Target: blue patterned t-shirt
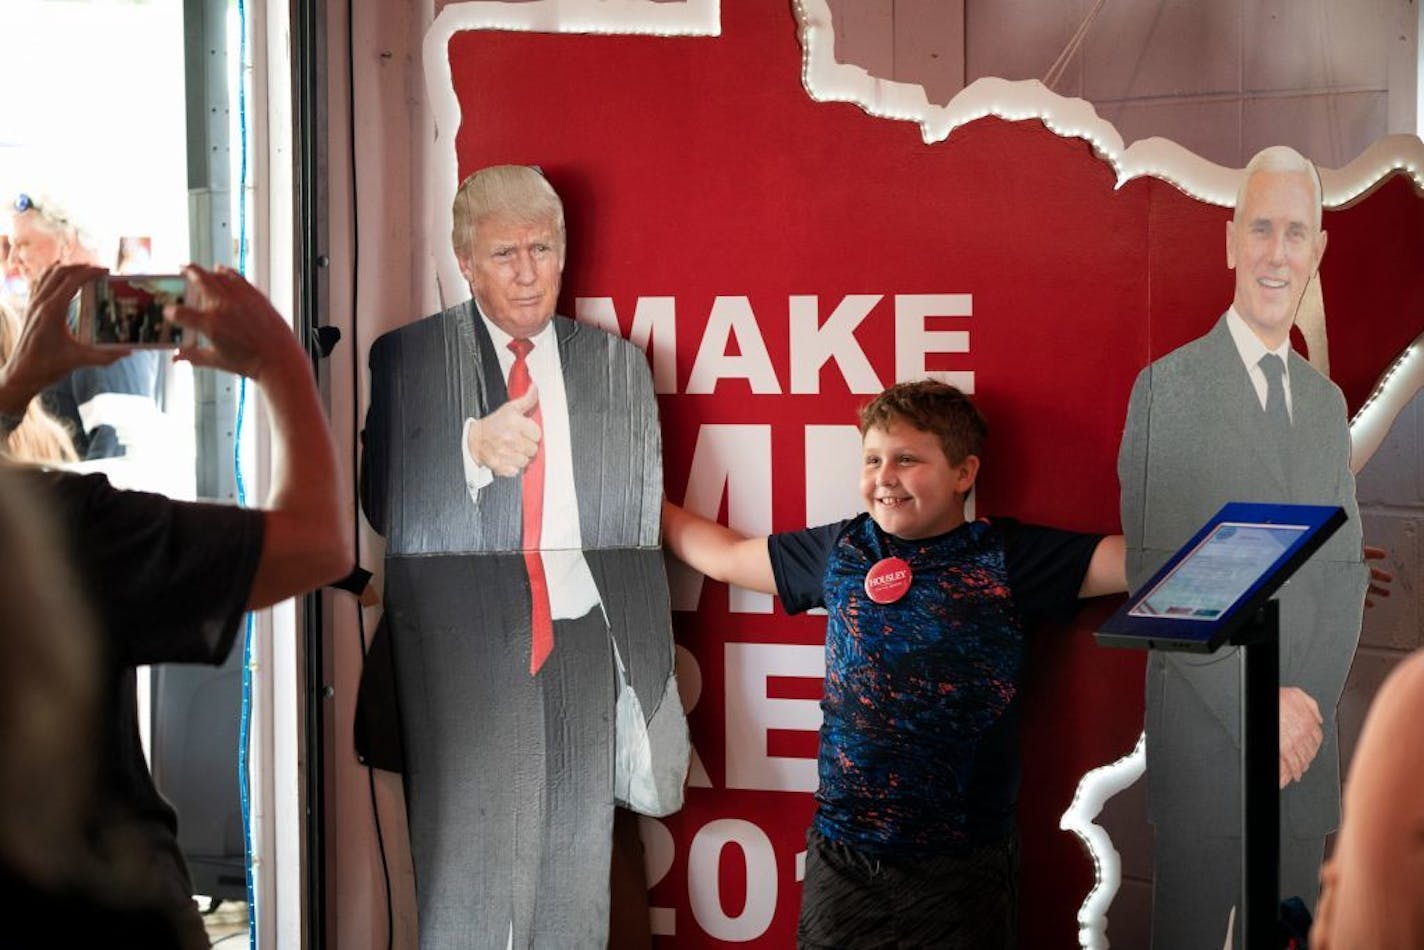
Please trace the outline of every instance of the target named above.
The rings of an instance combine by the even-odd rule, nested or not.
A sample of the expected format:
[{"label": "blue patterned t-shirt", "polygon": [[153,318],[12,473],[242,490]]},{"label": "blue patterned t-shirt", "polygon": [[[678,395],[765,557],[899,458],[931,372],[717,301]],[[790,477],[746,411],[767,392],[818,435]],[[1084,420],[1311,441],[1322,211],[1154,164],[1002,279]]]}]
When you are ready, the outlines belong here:
[{"label": "blue patterned t-shirt", "polygon": [[[850,521],[770,537],[769,550],[780,597],[789,613],[822,606],[828,608],[825,685],[815,826],[825,836],[868,852],[887,854],[955,853],[1011,833],[1019,779],[1019,687],[1027,626],[1039,621],[1066,619],[1076,607],[1078,592],[1099,537],[1019,524],[1008,520],[970,522],[936,537],[909,542],[883,532],[867,514]],[[873,565],[890,556],[908,562],[913,575],[909,590],[896,602],[879,605],[864,592],[865,576]]]}]

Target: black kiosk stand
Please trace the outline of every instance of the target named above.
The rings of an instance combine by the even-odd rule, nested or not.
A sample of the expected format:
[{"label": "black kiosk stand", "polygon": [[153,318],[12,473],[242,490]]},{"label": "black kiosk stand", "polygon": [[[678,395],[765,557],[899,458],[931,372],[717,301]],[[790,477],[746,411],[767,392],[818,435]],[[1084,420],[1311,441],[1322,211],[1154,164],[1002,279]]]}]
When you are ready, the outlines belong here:
[{"label": "black kiosk stand", "polygon": [[1225,506],[1113,615],[1095,635],[1103,646],[1210,654],[1224,645],[1242,648],[1242,707],[1243,889],[1240,930],[1245,948],[1272,947],[1277,940],[1279,905],[1279,604],[1271,596],[1346,520],[1340,507],[1232,503]]}]

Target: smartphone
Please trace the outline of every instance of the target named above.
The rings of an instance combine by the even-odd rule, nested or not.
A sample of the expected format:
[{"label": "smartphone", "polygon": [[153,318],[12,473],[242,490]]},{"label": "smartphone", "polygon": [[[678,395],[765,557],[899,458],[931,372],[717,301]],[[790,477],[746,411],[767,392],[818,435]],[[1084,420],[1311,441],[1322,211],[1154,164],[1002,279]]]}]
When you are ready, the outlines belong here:
[{"label": "smartphone", "polygon": [[80,292],[78,337],[94,344],[146,348],[175,348],[183,344],[183,328],[164,319],[164,307],[183,304],[189,292],[187,278],[181,274],[149,275],[111,275],[98,278],[83,287]]}]

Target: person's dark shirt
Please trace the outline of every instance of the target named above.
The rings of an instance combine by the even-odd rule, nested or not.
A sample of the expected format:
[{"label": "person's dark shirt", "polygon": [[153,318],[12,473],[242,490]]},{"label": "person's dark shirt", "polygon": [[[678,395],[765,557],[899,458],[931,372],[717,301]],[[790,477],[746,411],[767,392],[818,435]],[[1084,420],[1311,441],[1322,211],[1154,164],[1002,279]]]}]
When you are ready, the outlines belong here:
[{"label": "person's dark shirt", "polygon": [[[1027,628],[1040,621],[1066,619],[1076,607],[1078,591],[1100,537],[998,520],[968,523],[937,537],[908,542],[883,532],[866,514],[852,520],[770,537],[769,550],[779,596],[788,612],[827,607],[826,672],[815,826],[826,837],[875,854],[957,853],[1012,833],[1019,778],[1019,686]],[[913,572],[909,591],[891,604],[877,604],[865,592],[866,575],[876,563],[892,556],[906,561]]]},{"label": "person's dark shirt", "polygon": [[173,887],[188,886],[187,871],[176,843],[176,815],[153,785],[139,739],[134,670],[137,665],[171,662],[221,664],[231,648],[242,621],[262,547],[264,516],[260,511],[218,505],[176,502],[159,495],[113,489],[104,476],[35,471],[26,473],[55,522],[82,589],[75,593],[85,601],[98,627],[103,674],[102,680],[98,791],[101,806],[111,809],[116,820],[132,822],[155,852],[160,872],[174,875]]},{"label": "person's dark shirt", "polygon": [[145,950],[178,950],[183,946],[171,915],[156,907],[126,904],[107,891],[81,885],[65,886],[40,885],[26,875],[0,863],[0,913],[4,914],[6,932],[0,946],[21,948],[34,947],[72,948],[90,947],[141,948]]}]

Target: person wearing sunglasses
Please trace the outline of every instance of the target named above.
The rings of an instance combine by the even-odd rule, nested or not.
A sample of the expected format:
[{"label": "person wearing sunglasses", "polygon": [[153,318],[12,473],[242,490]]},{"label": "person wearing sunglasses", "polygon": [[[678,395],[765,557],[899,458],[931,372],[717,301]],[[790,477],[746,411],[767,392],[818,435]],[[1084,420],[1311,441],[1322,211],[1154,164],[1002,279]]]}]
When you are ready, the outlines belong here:
[{"label": "person wearing sunglasses", "polygon": [[21,192],[14,200],[12,211],[10,249],[10,264],[18,269],[27,282],[33,284],[47,268],[57,263],[97,264],[98,260],[85,235],[65,210],[54,199],[36,197]]}]

